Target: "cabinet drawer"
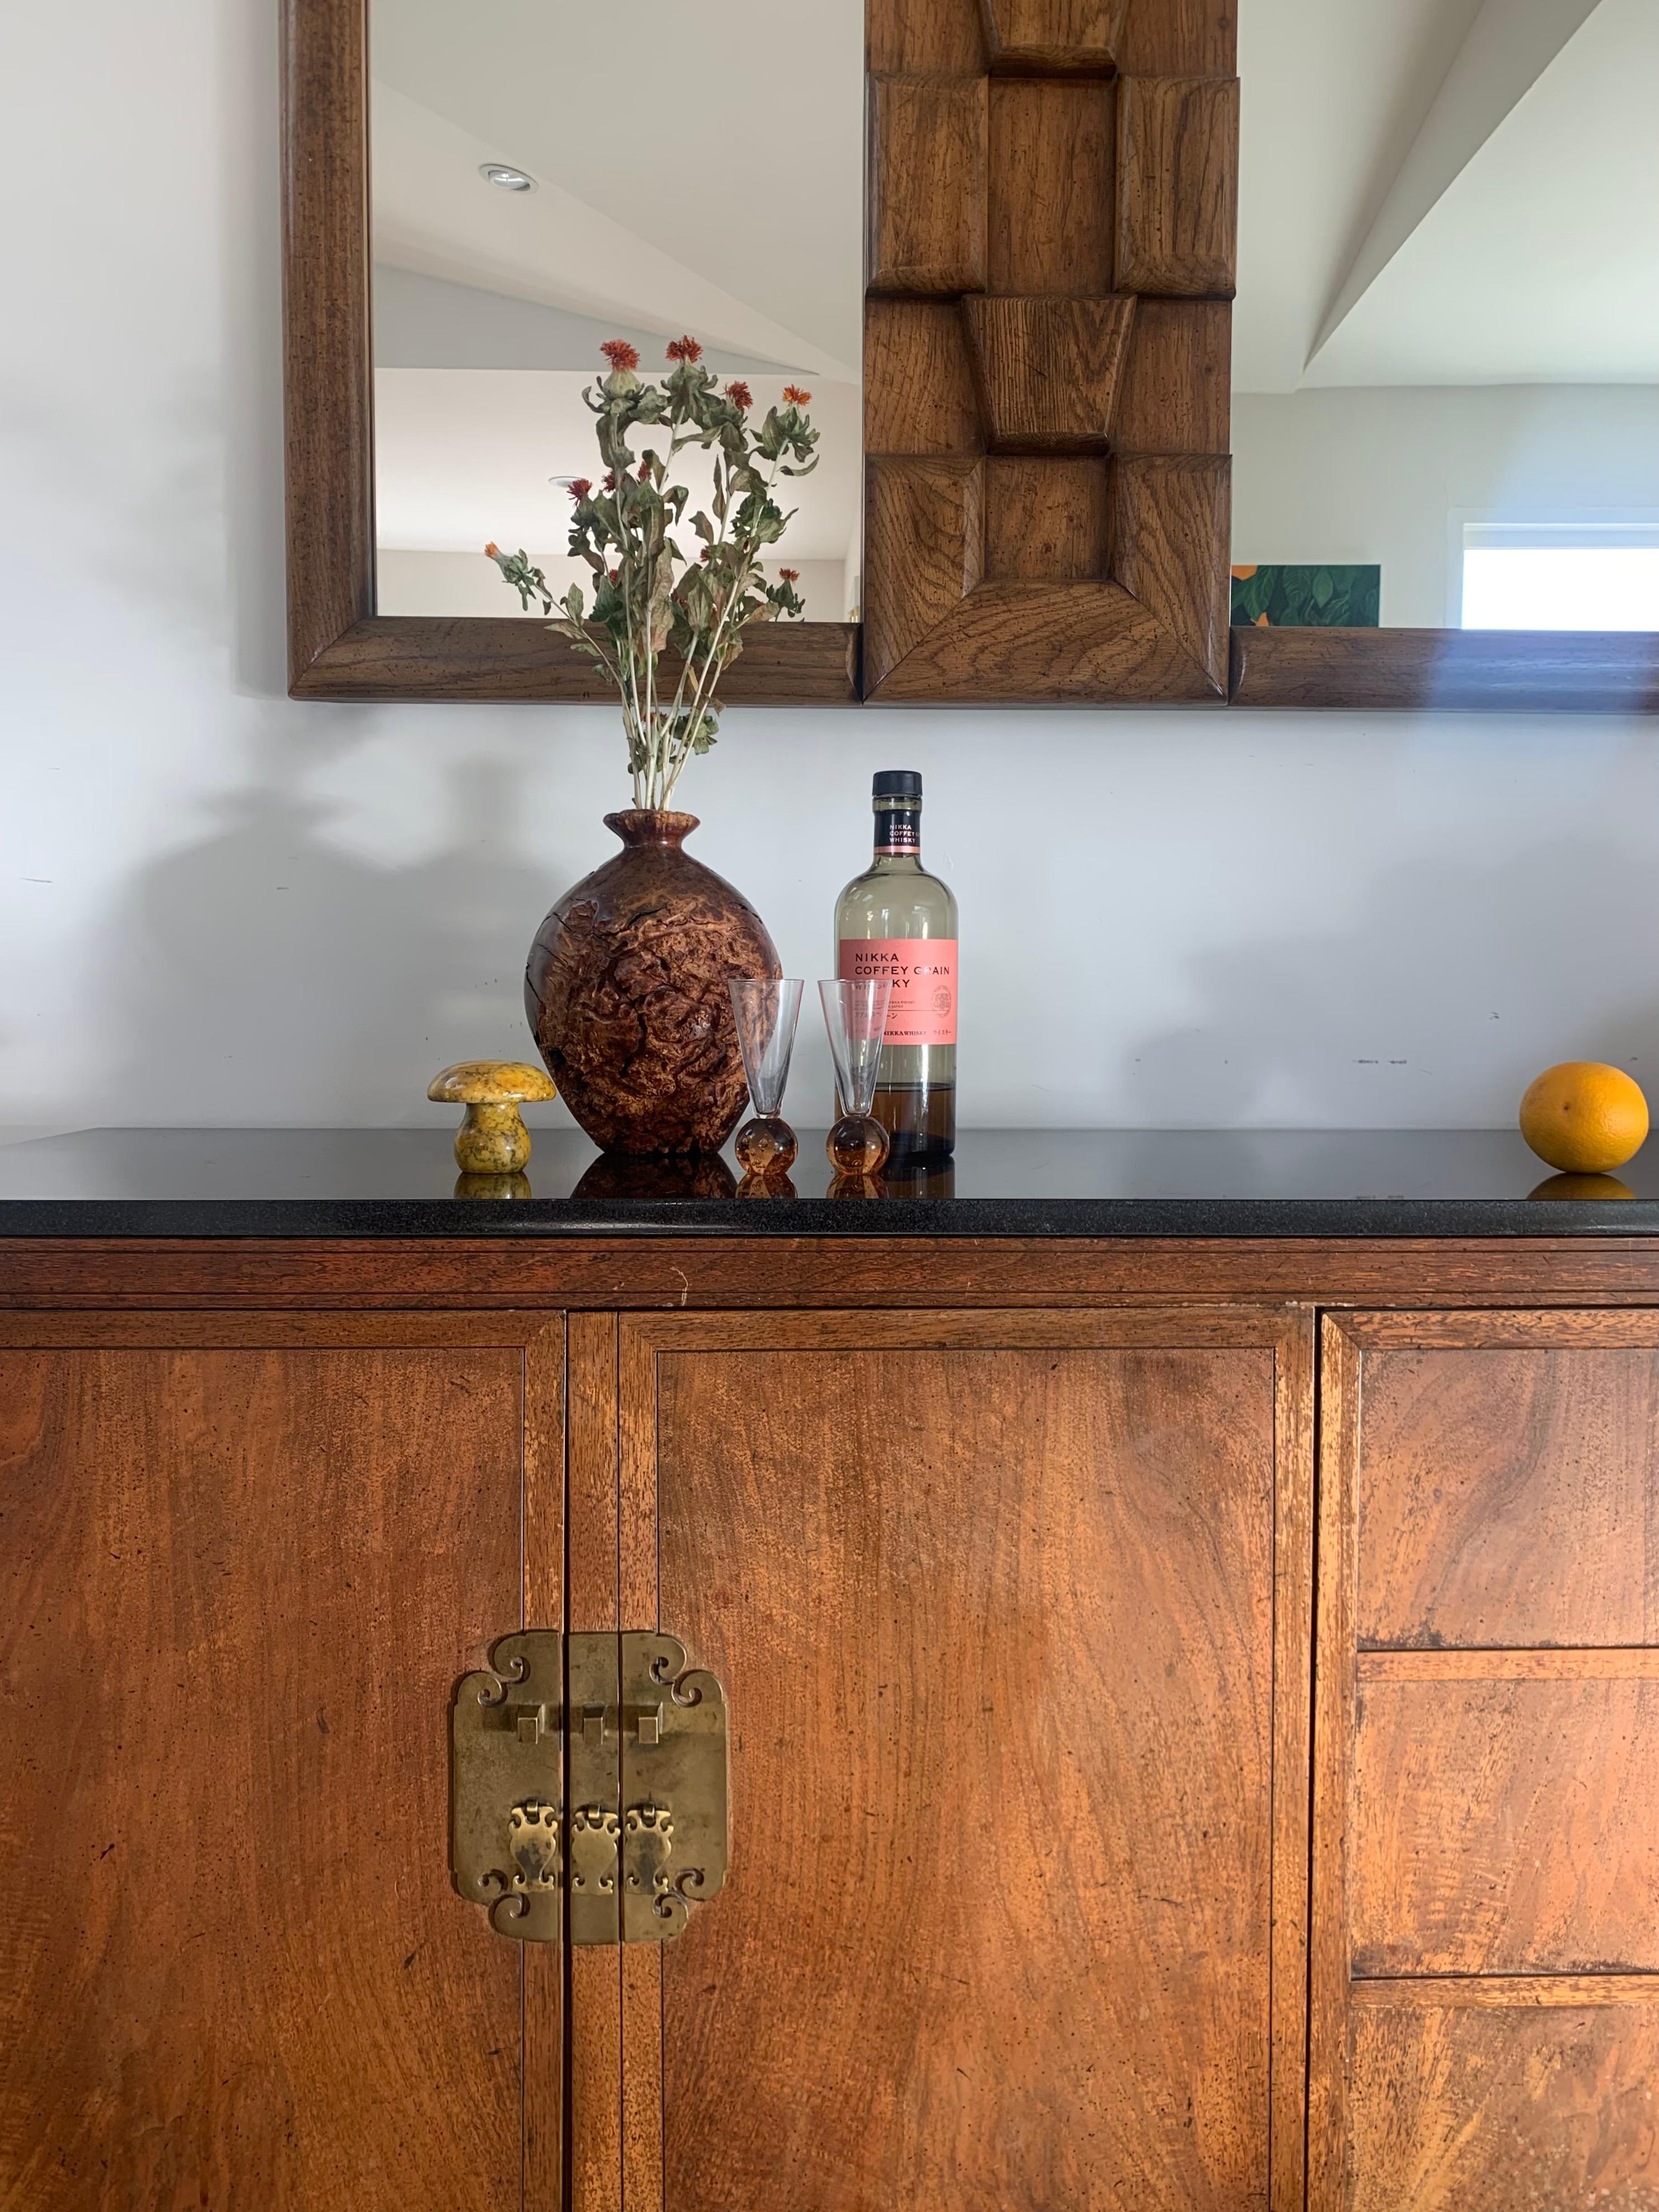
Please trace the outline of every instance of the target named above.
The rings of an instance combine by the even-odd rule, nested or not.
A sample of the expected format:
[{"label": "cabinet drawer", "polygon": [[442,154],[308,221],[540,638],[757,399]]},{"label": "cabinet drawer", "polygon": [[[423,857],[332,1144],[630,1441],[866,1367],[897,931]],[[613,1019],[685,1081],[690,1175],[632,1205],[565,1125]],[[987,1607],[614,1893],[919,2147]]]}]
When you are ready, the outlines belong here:
[{"label": "cabinet drawer", "polygon": [[1653,1333],[1656,1346],[1546,1344],[1376,1346],[1366,1352],[1359,1430],[1356,1630],[1359,1648],[1617,1645],[1659,1642],[1659,1319],[1645,1315],[1622,1317],[1626,1333]]},{"label": "cabinet drawer", "polygon": [[1362,1658],[1357,1704],[1352,1869],[1352,1970],[1358,1976],[1520,1974],[1659,1970],[1659,1654],[1605,1654],[1603,1662],[1629,1669],[1622,1679],[1376,1680]]},{"label": "cabinet drawer", "polygon": [[1370,1985],[1355,2008],[1351,2033],[1352,2094],[1344,2201],[1352,2212],[1401,2212],[1406,2206],[1443,2212],[1601,2212],[1659,2203],[1659,2129],[1654,2125],[1655,2083],[1659,2078],[1659,2007],[1631,1983],[1482,1984],[1443,1993],[1435,1984]]}]

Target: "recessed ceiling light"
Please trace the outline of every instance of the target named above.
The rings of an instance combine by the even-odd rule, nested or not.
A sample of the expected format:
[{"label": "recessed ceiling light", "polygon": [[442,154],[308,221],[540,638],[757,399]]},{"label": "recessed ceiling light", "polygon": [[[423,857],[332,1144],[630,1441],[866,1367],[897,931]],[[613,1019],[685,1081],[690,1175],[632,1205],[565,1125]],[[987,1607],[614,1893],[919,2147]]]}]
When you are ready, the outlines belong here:
[{"label": "recessed ceiling light", "polygon": [[503,190],[514,192],[528,192],[536,189],[535,179],[527,173],[514,167],[497,163],[486,163],[480,166],[479,173],[485,180]]}]

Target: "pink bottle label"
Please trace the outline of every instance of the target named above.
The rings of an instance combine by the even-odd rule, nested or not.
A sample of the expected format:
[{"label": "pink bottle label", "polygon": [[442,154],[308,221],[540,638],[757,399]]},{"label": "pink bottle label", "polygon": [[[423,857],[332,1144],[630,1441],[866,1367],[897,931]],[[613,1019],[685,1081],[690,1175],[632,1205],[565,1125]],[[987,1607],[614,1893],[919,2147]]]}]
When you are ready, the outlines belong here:
[{"label": "pink bottle label", "polygon": [[842,980],[890,979],[893,987],[884,1042],[891,1045],[953,1046],[957,1041],[957,940],[954,939],[842,939],[839,946],[839,972]]}]

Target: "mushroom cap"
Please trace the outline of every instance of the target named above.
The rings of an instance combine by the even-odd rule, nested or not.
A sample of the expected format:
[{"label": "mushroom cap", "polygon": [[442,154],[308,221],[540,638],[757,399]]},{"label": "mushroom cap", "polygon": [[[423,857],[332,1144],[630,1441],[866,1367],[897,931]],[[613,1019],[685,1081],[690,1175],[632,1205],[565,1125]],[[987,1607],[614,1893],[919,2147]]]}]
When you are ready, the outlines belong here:
[{"label": "mushroom cap", "polygon": [[547,1100],[556,1097],[556,1086],[544,1071],[525,1063],[477,1060],[451,1065],[433,1079],[427,1095],[432,1102],[471,1104],[502,1103]]}]

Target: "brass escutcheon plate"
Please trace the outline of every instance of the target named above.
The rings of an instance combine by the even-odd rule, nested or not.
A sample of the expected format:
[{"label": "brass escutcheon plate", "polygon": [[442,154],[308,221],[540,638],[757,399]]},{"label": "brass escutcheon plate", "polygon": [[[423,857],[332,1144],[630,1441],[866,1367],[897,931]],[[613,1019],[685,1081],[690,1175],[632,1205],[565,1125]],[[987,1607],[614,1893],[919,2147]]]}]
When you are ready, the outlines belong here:
[{"label": "brass escutcheon plate", "polygon": [[493,1648],[491,1667],[466,1675],[459,1686],[452,1713],[452,1871],[459,1893],[487,1911],[492,1929],[511,1940],[586,1944],[670,1941],[724,1885],[728,1864],[726,1717],[723,1689],[712,1672],[690,1666],[679,1640],[653,1631],[576,1634],[530,1629],[504,1638]]}]

